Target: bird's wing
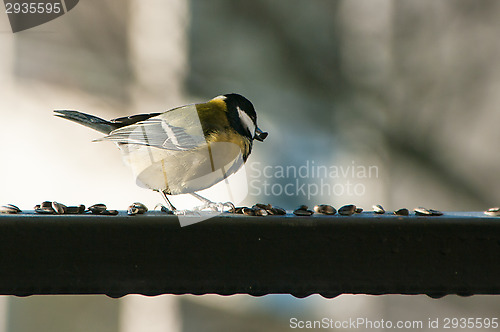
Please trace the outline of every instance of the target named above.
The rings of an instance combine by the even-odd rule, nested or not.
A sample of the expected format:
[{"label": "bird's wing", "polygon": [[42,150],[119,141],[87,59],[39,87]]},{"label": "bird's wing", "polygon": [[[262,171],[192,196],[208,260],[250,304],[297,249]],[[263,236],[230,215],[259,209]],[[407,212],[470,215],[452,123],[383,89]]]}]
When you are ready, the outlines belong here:
[{"label": "bird's wing", "polygon": [[203,133],[203,131],[195,105],[189,105],[177,108],[139,122],[113,130],[110,134],[100,139],[123,144],[132,144],[149,146],[169,150],[189,150],[194,149],[206,143]]},{"label": "bird's wing", "polygon": [[139,114],[121,117],[110,120],[111,123],[116,124],[116,128],[125,126],[137,123],[138,122],[143,121],[156,116],[160,115],[162,113],[151,113],[147,114]]}]

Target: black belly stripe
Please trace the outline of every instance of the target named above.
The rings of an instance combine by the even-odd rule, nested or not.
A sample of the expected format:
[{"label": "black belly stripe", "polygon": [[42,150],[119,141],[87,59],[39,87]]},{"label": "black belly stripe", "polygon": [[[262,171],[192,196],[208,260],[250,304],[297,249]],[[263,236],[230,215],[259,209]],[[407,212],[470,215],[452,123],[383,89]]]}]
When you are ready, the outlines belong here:
[{"label": "black belly stripe", "polygon": [[212,172],[215,172],[215,168],[214,164],[213,157],[211,149],[211,145],[208,141],[207,144],[207,146],[210,159],[211,166],[212,170]]}]

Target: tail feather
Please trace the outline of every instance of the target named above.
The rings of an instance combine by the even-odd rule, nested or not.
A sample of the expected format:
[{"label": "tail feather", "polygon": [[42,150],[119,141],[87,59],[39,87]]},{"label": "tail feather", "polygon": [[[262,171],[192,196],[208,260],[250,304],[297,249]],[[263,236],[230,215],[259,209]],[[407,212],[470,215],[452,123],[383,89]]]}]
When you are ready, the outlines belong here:
[{"label": "tail feather", "polygon": [[54,115],[62,118],[70,120],[88,127],[98,131],[104,134],[108,134],[119,126],[113,123],[95,116],[83,113],[77,111],[67,110],[55,110]]}]

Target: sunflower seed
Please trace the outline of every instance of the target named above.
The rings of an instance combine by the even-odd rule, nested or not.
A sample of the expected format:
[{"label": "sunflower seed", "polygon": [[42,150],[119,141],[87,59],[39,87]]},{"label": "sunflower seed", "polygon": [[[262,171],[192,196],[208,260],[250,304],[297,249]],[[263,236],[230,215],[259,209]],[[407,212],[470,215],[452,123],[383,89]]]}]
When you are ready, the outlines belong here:
[{"label": "sunflower seed", "polygon": [[261,208],[256,208],[252,209],[254,210],[254,215],[257,216],[267,216],[268,214],[266,210]]},{"label": "sunflower seed", "polygon": [[328,215],[332,215],[336,214],[337,211],[336,210],[333,206],[324,204],[319,204],[321,205],[317,205],[314,207],[314,211],[318,213]]},{"label": "sunflower seed", "polygon": [[384,214],[385,212],[384,208],[380,205],[373,205],[373,209],[376,214]]},{"label": "sunflower seed", "polygon": [[129,206],[127,213],[130,215],[143,214],[148,211],[147,207],[143,204],[139,202],[136,202]]},{"label": "sunflower seed", "polygon": [[314,212],[310,210],[304,209],[300,209],[300,208],[293,211],[293,214],[297,216],[310,216],[315,213]]},{"label": "sunflower seed", "polygon": [[402,209],[399,209],[395,211],[394,212],[395,215],[404,216],[408,216],[409,214],[409,210],[405,208],[400,208]]},{"label": "sunflower seed", "polygon": [[431,211],[427,209],[422,207],[419,207],[414,209],[415,214],[419,216],[431,216],[432,214],[432,212]]},{"label": "sunflower seed", "polygon": [[66,213],[69,214],[81,214],[85,212],[85,205],[81,205],[77,206],[72,206],[66,207]]},{"label": "sunflower seed", "polygon": [[22,211],[14,205],[8,204],[9,205],[0,206],[0,213],[9,214],[16,214]]},{"label": "sunflower seed", "polygon": [[356,207],[355,213],[357,213],[358,214],[363,212],[363,209],[358,207]]},{"label": "sunflower seed", "polygon": [[428,210],[431,212],[431,216],[439,216],[443,215],[443,212],[437,210],[431,209]]},{"label": "sunflower seed", "polygon": [[298,207],[297,210],[308,210],[308,206],[306,205],[302,205]]},{"label": "sunflower seed", "polygon": [[432,209],[428,209],[421,207],[417,207],[419,208],[414,209],[416,215],[421,216],[440,216],[444,214],[440,211]]},{"label": "sunflower seed", "polygon": [[52,214],[54,213],[45,209],[39,208],[35,208],[34,211],[39,214]]},{"label": "sunflower seed", "polygon": [[500,207],[493,207],[495,208],[491,208],[483,212],[486,214],[492,216],[500,216]]},{"label": "sunflower seed", "polygon": [[103,215],[118,215],[119,212],[116,210],[106,210],[101,213]]},{"label": "sunflower seed", "polygon": [[135,215],[140,214],[139,209],[139,208],[132,206],[130,206],[127,212],[128,215]]},{"label": "sunflower seed", "polygon": [[22,212],[21,209],[16,206],[12,204],[7,204],[6,206],[11,208],[15,210],[19,213]]},{"label": "sunflower seed", "polygon": [[67,210],[67,207],[64,205],[55,201],[50,205],[56,214],[65,214]]},{"label": "sunflower seed", "polygon": [[272,208],[272,205],[270,204],[266,204],[258,203],[254,205],[253,208],[257,207],[258,208],[262,209],[267,210]]},{"label": "sunflower seed", "polygon": [[80,211],[80,207],[78,206],[68,206],[66,209],[66,213],[69,214],[78,214],[82,213]]},{"label": "sunflower seed", "polygon": [[250,216],[254,216],[255,215],[255,211],[253,209],[245,207],[245,208],[242,209],[243,214]]},{"label": "sunflower seed", "polygon": [[108,209],[107,208],[105,204],[99,203],[101,204],[95,204],[87,208],[93,214],[100,214],[104,211]]},{"label": "sunflower seed", "polygon": [[47,208],[52,208],[52,202],[50,201],[46,201],[42,202],[40,206],[42,209]]},{"label": "sunflower seed", "polygon": [[233,213],[238,214],[243,214],[243,209],[246,207],[236,207],[234,211],[233,212]]},{"label": "sunflower seed", "polygon": [[356,207],[356,206],[351,204],[349,205],[345,205],[340,208],[339,208],[338,212],[340,215],[349,216],[355,213],[357,208]]},{"label": "sunflower seed", "polygon": [[43,207],[42,209],[41,205],[36,205],[34,208],[35,212],[41,214],[54,214],[55,212],[51,206],[49,207]]},{"label": "sunflower seed", "polygon": [[419,208],[415,208],[414,211],[416,215],[425,216],[429,216],[433,213],[427,209],[422,207],[417,207]]},{"label": "sunflower seed", "polygon": [[271,215],[286,215],[286,210],[283,209],[283,208],[275,206],[271,207],[273,208],[267,210],[268,214]]},{"label": "sunflower seed", "polygon": [[148,208],[143,204],[139,202],[136,202],[129,206],[129,210],[133,208],[137,209],[137,214],[142,214],[148,211]]}]

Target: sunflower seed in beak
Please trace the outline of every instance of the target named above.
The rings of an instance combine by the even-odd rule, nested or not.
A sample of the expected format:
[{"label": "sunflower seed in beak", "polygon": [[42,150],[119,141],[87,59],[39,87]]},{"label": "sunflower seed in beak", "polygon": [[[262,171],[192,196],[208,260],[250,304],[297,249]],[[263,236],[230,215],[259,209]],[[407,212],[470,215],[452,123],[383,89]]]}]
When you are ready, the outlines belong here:
[{"label": "sunflower seed in beak", "polygon": [[268,133],[267,132],[263,132],[260,128],[257,127],[255,133],[254,139],[258,140],[259,141],[263,142],[268,135]]}]

